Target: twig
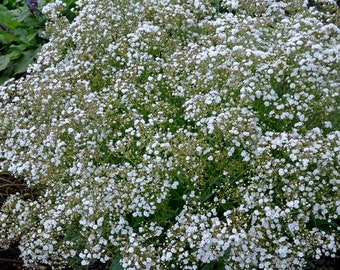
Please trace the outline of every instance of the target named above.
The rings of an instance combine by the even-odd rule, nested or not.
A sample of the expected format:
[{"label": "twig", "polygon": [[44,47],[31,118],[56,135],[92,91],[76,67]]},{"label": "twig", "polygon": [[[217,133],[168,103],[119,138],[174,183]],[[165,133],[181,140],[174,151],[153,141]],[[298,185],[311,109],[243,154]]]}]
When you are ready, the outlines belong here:
[{"label": "twig", "polygon": [[0,258],[0,261],[3,262],[12,262],[19,263],[23,263],[23,261],[18,259],[14,259]]},{"label": "twig", "polygon": [[0,184],[0,188],[3,187],[20,187],[25,186],[27,185],[16,183],[11,183],[7,184]]}]

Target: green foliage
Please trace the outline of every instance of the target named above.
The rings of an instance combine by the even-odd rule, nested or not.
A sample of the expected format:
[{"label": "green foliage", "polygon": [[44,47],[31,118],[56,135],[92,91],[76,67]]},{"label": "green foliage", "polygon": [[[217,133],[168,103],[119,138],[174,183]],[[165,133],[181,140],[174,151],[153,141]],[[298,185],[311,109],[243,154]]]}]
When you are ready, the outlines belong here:
[{"label": "green foliage", "polygon": [[[3,1],[0,5],[0,84],[13,77],[18,78],[25,75],[28,65],[34,61],[41,49],[42,45],[48,41],[48,37],[44,32],[46,20],[45,16],[40,11],[44,5],[51,1],[38,1],[38,9],[32,11],[25,0],[18,0],[16,1]],[[71,11],[75,6],[75,0],[64,0],[65,7],[62,13],[67,19],[71,21],[75,18],[75,14]]]},{"label": "green foliage", "polygon": [[121,254],[120,256],[119,254],[113,261],[110,267],[110,270],[123,270],[125,269],[121,266],[120,261],[122,258]]},{"label": "green foliage", "polygon": [[12,77],[18,77],[24,74],[29,64],[32,63],[41,49],[42,44],[47,43],[47,37],[43,34],[43,30],[45,22],[44,16],[40,13],[33,13],[29,8],[25,1],[5,1],[0,7],[0,84]]}]

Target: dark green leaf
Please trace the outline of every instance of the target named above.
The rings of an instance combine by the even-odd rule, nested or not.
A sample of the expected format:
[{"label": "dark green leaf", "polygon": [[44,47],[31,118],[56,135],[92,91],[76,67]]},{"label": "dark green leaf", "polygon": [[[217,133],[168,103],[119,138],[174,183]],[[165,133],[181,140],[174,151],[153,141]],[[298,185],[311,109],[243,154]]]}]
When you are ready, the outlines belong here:
[{"label": "dark green leaf", "polygon": [[17,21],[23,23],[27,25],[26,20],[31,17],[32,17],[32,14],[27,6],[21,6],[12,11],[12,14],[16,17]]},{"label": "dark green leaf", "polygon": [[26,43],[28,44],[34,39],[36,35],[36,31],[29,31],[24,28],[18,28],[14,30],[13,33],[14,34],[19,38],[22,43]]},{"label": "dark green leaf", "polygon": [[14,29],[17,27],[22,26],[22,23],[18,22],[11,13],[5,6],[1,5],[0,6],[0,24],[4,25],[12,29]]},{"label": "dark green leaf", "polygon": [[23,52],[23,56],[19,58],[17,62],[16,63],[14,70],[14,75],[25,72],[26,71],[29,64],[32,63],[41,49],[41,46],[38,46],[40,47],[34,49],[28,50]]},{"label": "dark green leaf", "polygon": [[110,267],[110,270],[124,270],[121,264],[120,263],[121,258],[122,260],[122,255],[118,254],[120,255],[117,255],[115,259],[112,263]]},{"label": "dark green leaf", "polygon": [[37,34],[37,32],[36,31],[29,33],[28,31],[28,33],[26,37],[25,36],[27,43],[32,43],[32,42],[36,36]]},{"label": "dark green leaf", "polygon": [[6,53],[7,56],[9,56],[11,61],[19,58],[22,54],[22,52],[25,48],[25,46],[21,45],[14,45],[10,46],[10,47]]},{"label": "dark green leaf", "polygon": [[0,43],[5,45],[9,44],[13,42],[21,43],[21,40],[16,36],[1,29],[0,30]]},{"label": "dark green leaf", "polygon": [[9,79],[9,76],[5,74],[6,75],[1,74],[0,77],[0,86],[2,84]]},{"label": "dark green leaf", "polygon": [[203,270],[212,270],[214,267],[214,263],[208,263],[210,264],[206,264],[202,269]]},{"label": "dark green leaf", "polygon": [[0,71],[1,71],[7,68],[8,65],[10,61],[10,59],[9,55],[3,55],[1,56],[0,57]]}]

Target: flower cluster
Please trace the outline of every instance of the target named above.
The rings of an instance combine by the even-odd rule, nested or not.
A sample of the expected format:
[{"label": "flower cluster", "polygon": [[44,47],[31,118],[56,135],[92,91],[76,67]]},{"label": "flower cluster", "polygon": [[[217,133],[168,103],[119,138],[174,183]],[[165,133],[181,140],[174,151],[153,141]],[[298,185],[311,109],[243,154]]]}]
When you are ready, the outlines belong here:
[{"label": "flower cluster", "polygon": [[78,16],[71,22],[61,15],[63,1],[55,0],[44,6],[43,13],[50,19],[47,28],[51,40],[43,47],[36,63],[31,65],[25,78],[7,81],[0,89],[0,171],[24,178],[27,185],[38,194],[35,200],[11,194],[0,211],[0,244],[3,248],[11,239],[20,238],[21,255],[27,266],[42,262],[59,268],[69,265],[79,268],[98,261],[105,262],[121,258],[120,263],[124,269],[199,269],[221,264],[227,269],[302,269],[308,256],[334,256],[338,248],[339,190],[340,135],[339,126],[339,52],[340,30],[333,17],[338,12],[335,1],[322,1],[333,12],[325,13],[307,5],[307,1],[248,1],[168,0],[113,1],[109,0],[78,0],[74,12]]}]

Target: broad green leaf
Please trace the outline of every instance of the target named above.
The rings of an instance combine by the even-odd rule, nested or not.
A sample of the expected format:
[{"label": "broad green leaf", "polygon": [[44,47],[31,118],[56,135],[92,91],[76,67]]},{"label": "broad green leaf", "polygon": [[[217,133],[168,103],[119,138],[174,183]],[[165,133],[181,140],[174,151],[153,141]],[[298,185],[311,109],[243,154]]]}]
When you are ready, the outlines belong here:
[{"label": "broad green leaf", "polygon": [[6,50],[6,55],[8,55],[9,56],[11,61],[17,59],[21,56],[23,51],[23,50],[27,47],[23,44],[19,45],[11,45],[7,51]]},{"label": "broad green leaf", "polygon": [[23,25],[22,23],[18,22],[8,9],[5,6],[1,5],[0,6],[0,24],[4,25],[12,29],[16,29],[15,28]]},{"label": "broad green leaf", "polygon": [[208,263],[210,264],[206,264],[202,269],[203,270],[212,270],[214,268],[214,264],[212,263]]},{"label": "broad green leaf", "polygon": [[0,56],[0,71],[5,70],[7,67],[10,61],[10,59],[9,55],[4,55]]},{"label": "broad green leaf", "polygon": [[1,71],[0,73],[0,86],[2,84],[9,79],[9,76],[6,74],[1,74]]},{"label": "broad green leaf", "polygon": [[16,36],[1,29],[0,30],[0,44],[6,45],[12,43],[12,42],[16,42],[21,43],[21,40]]},{"label": "broad green leaf", "polygon": [[37,32],[35,31],[28,31],[27,36],[25,38],[28,44],[29,43],[33,43],[34,40],[37,35]]},{"label": "broad green leaf", "polygon": [[15,61],[10,61],[7,66],[6,69],[5,69],[1,71],[0,72],[1,77],[0,78],[1,83],[5,81],[6,80],[7,80],[12,77],[14,66],[13,62]]},{"label": "broad green leaf", "polygon": [[22,6],[12,11],[11,11],[14,17],[15,15],[16,20],[21,23],[25,25],[26,28],[28,25],[26,21],[30,18],[34,17],[32,15],[32,14],[27,6]]},{"label": "broad green leaf", "polygon": [[[29,6],[22,6],[15,10],[15,13],[14,13],[19,22],[23,22],[27,27],[32,28],[38,28],[42,26],[45,20],[45,17],[40,13],[34,16],[28,7]],[[39,0],[39,4],[40,6],[40,2]]]},{"label": "broad green leaf", "polygon": [[124,270],[120,263],[121,258],[122,260],[122,255],[118,254],[120,255],[117,255],[115,259],[112,263],[110,267],[110,270]]},{"label": "broad green leaf", "polygon": [[32,63],[41,49],[41,46],[38,46],[40,47],[34,49],[28,50],[23,52],[23,56],[18,59],[15,66],[14,71],[14,75],[22,73],[26,71],[29,64]]},{"label": "broad green leaf", "polygon": [[36,32],[35,30],[32,34],[32,31],[29,31],[24,28],[18,28],[13,31],[13,32],[21,41],[21,42],[29,44],[32,40],[36,36]]},{"label": "broad green leaf", "polygon": [[17,3],[21,1],[11,0],[3,0],[2,3],[2,5],[7,7],[7,8],[11,10],[16,8],[20,5]]}]

